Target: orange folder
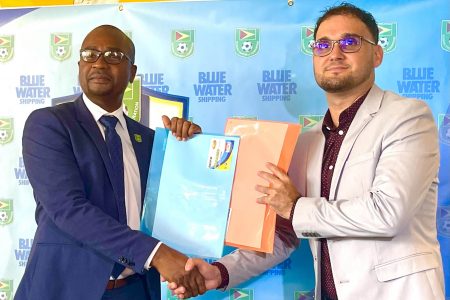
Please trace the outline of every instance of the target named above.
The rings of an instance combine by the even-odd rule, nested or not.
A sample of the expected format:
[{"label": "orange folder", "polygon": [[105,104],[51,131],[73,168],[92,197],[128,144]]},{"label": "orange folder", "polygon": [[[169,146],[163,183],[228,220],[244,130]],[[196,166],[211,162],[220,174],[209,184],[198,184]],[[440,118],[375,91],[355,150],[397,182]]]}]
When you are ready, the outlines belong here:
[{"label": "orange folder", "polygon": [[269,253],[273,252],[275,229],[276,214],[268,205],[256,203],[256,199],[262,195],[253,188],[258,184],[267,185],[266,181],[257,176],[257,171],[266,170],[265,163],[270,162],[275,164],[286,172],[288,170],[301,128],[299,124],[280,122],[229,118],[226,123],[225,134],[230,135],[240,136],[240,142],[231,197],[229,221],[225,240],[225,244],[239,248]]}]

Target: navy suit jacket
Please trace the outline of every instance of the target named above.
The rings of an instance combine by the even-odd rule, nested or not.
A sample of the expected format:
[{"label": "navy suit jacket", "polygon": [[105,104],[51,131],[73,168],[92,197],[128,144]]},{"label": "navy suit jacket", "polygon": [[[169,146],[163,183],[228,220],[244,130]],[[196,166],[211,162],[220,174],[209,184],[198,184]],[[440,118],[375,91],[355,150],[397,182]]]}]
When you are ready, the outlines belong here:
[{"label": "navy suit jacket", "polygon": [[[103,137],[94,119],[80,96],[75,101],[33,111],[27,119],[23,134],[23,157],[28,177],[33,188],[34,196],[37,205],[36,214],[37,229],[25,272],[14,299],[99,300],[104,292],[114,264],[119,263],[132,269],[143,276],[153,299],[160,299],[159,275],[155,269],[145,270],[144,265],[149,255],[159,241],[138,231],[132,230],[118,216],[125,216],[125,205],[118,205],[113,177],[115,176]],[[126,117],[128,129],[139,167],[141,188],[143,201],[147,179],[154,133],[152,130]]]}]

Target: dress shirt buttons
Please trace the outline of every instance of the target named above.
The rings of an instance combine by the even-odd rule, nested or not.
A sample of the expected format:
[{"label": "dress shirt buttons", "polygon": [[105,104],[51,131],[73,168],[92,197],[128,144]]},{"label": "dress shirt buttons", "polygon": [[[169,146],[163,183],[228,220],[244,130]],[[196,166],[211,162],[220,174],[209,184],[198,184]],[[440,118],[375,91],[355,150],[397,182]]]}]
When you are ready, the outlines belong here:
[{"label": "dress shirt buttons", "polygon": [[339,129],[338,134],[342,136],[344,133],[344,131],[343,130],[340,130]]}]

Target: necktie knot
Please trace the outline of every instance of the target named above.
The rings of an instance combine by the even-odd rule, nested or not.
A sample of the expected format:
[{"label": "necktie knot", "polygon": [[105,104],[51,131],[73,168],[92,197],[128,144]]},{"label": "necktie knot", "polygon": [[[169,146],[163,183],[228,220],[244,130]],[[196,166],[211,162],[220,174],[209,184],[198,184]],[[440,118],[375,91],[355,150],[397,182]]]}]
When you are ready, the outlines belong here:
[{"label": "necktie knot", "polygon": [[100,117],[99,122],[107,128],[114,129],[118,121],[117,117],[108,115],[102,115],[104,116]]}]

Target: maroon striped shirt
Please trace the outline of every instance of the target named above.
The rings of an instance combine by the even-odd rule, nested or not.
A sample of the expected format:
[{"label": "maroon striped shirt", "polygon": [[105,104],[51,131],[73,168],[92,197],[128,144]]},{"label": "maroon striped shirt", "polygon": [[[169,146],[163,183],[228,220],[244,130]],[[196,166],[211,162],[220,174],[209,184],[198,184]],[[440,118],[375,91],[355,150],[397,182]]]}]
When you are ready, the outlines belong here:
[{"label": "maroon striped shirt", "polygon": [[[368,92],[358,99],[349,107],[342,112],[339,117],[339,126],[335,128],[329,110],[327,112],[323,120],[322,131],[325,137],[325,144],[322,163],[321,178],[321,197],[329,199],[331,183],[335,164],[342,144],[348,130],[359,108],[364,101]],[[320,240],[321,248],[321,285],[322,295],[330,299],[337,300],[338,298],[334,282],[327,242],[326,238]]]}]

